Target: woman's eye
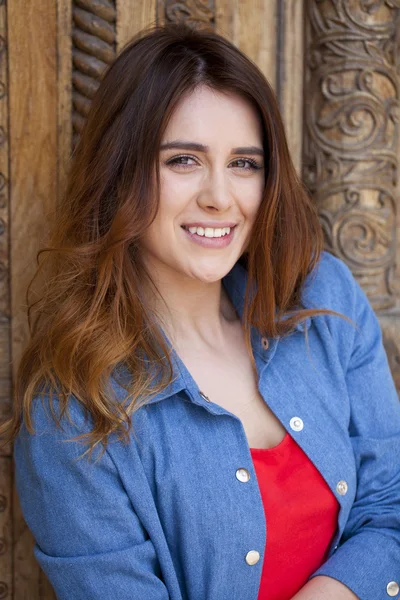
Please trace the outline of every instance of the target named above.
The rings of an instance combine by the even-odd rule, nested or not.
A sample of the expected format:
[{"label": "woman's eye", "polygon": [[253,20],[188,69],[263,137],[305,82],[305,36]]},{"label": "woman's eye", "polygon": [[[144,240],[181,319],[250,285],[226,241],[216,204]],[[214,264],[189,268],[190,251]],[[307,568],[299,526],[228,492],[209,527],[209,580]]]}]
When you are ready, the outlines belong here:
[{"label": "woman's eye", "polygon": [[240,163],[246,163],[250,166],[244,168],[243,170],[255,170],[263,168],[258,164],[258,162],[252,159],[242,158],[241,158],[236,160],[233,162]]},{"label": "woman's eye", "polygon": [[194,157],[183,155],[182,156],[178,156],[171,159],[166,162],[167,165],[174,165],[180,167],[190,167],[194,166],[193,164],[189,164],[186,162],[180,162],[182,161],[195,160]]}]

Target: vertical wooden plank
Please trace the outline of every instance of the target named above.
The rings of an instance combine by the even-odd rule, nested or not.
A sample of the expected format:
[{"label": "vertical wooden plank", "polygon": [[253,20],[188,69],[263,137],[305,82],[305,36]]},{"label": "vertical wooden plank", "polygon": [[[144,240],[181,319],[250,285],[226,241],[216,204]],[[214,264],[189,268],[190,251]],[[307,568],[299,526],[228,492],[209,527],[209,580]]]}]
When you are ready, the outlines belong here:
[{"label": "vertical wooden plank", "polygon": [[72,30],[72,0],[57,0],[57,57],[58,61],[57,74],[58,79],[57,92],[57,134],[58,164],[57,175],[58,179],[57,200],[59,202],[65,189],[72,147],[72,44],[71,40]]},{"label": "vertical wooden plank", "polygon": [[268,79],[274,89],[276,89],[276,61],[277,39],[277,0],[246,0],[239,2],[238,18],[240,23],[239,36],[236,32],[236,39],[241,50],[245,52],[258,66]]},{"label": "vertical wooden plank", "polygon": [[[9,92],[8,69],[7,22],[6,6],[4,2],[0,6],[0,414],[4,416],[8,411],[11,400],[11,347],[10,340],[11,334],[10,319],[11,315],[9,278],[10,260],[10,221],[9,217],[10,207],[9,162]],[[12,503],[12,462],[11,449],[9,446],[1,450],[0,463],[0,598],[7,600],[13,598],[13,543],[11,511]]]},{"label": "vertical wooden plank", "polygon": [[11,510],[12,502],[12,456],[0,456],[0,599],[9,600],[14,597],[12,586],[13,553],[12,542],[13,541],[12,530]]},{"label": "vertical wooden plank", "polygon": [[[9,410],[11,398],[11,356],[10,337],[11,331],[10,327],[11,317],[9,275],[10,262],[9,258],[10,248],[10,235],[9,231],[10,223],[9,213],[10,209],[9,162],[9,126],[8,122],[9,114],[8,50],[7,41],[7,17],[6,6],[3,2],[0,6],[0,416],[5,415]],[[1,483],[1,495],[10,493],[6,488],[9,483],[7,476]],[[7,447],[0,450],[0,454],[10,455],[11,449]]]},{"label": "vertical wooden plank", "polygon": [[116,30],[117,54],[130,41],[133,36],[145,27],[156,23],[157,5],[157,0],[131,0],[128,2],[125,0],[116,0],[117,19]]},{"label": "vertical wooden plank", "polygon": [[54,209],[57,189],[57,68],[56,45],[57,41],[56,0],[43,0],[39,3],[27,3],[23,0],[14,0],[9,6],[9,35],[10,71],[10,131],[11,155],[10,170],[11,192],[11,278],[13,323],[12,332],[12,347],[13,367],[17,364],[22,350],[28,339],[27,323],[25,317],[25,290],[36,263],[36,251],[46,237],[47,229],[46,216]]},{"label": "vertical wooden plank", "polygon": [[255,62],[267,78],[273,88],[276,89],[277,29],[277,12],[278,0],[216,0],[216,31],[229,39]]},{"label": "vertical wooden plank", "polygon": [[278,45],[276,67],[276,91],[284,123],[290,151],[297,172],[301,176],[302,148],[303,117],[304,35],[304,5],[302,0],[281,0],[278,4]]},{"label": "vertical wooden plank", "polygon": [[[9,154],[9,93],[8,70],[7,21],[6,4],[1,2],[0,7],[0,412],[2,416],[8,412],[11,400],[11,346],[10,342],[11,330],[10,325],[11,315],[9,277],[10,261],[10,217]],[[2,448],[0,459],[0,598],[7,600],[13,597],[12,580],[13,558],[11,509],[12,503],[12,466],[11,447]]]},{"label": "vertical wooden plank", "polygon": [[[58,186],[57,167],[57,21],[56,0],[43,0],[39,3],[28,3],[23,0],[13,0],[8,6],[9,72],[10,131],[11,235],[10,275],[11,283],[12,337],[12,365],[15,370],[28,337],[25,303],[26,287],[35,270],[37,249],[46,241],[49,214],[55,207]],[[48,587],[32,553],[33,539],[22,517],[15,488],[13,494],[14,570],[14,597],[34,600],[54,597],[51,591],[47,594]]]}]

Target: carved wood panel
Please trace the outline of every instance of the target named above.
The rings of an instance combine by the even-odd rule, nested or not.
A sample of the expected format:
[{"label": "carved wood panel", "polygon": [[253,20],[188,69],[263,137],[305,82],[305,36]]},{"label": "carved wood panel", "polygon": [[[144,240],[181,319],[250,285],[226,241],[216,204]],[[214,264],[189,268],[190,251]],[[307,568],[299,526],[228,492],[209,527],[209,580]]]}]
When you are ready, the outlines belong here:
[{"label": "carved wood panel", "polygon": [[116,52],[116,11],[115,0],[74,0],[72,7],[73,24],[72,35],[72,41],[73,47],[72,51],[73,69],[72,73],[73,91],[72,95],[73,107],[72,117],[73,131],[73,146],[75,146],[90,107],[91,99],[98,88],[99,82],[106,67],[113,62]]},{"label": "carved wood panel", "polygon": [[306,69],[305,82],[308,100],[305,113],[304,150],[304,180],[314,197],[324,229],[326,248],[345,261],[366,291],[375,309],[394,307],[396,301],[394,278],[396,254],[396,217],[397,211],[399,76],[396,46],[399,12],[393,1],[363,0],[352,1],[334,0],[316,1],[307,2],[306,39]]}]

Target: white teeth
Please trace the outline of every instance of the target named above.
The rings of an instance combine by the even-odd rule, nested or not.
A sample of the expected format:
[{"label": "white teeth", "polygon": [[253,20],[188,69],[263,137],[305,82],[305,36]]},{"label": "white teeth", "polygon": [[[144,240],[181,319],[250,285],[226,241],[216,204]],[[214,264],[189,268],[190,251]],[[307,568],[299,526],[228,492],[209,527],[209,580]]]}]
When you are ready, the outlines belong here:
[{"label": "white teeth", "polygon": [[209,238],[218,237],[222,237],[230,233],[231,227],[215,228],[205,227],[207,228],[193,226],[188,228],[191,234],[196,234],[200,236],[204,236]]}]

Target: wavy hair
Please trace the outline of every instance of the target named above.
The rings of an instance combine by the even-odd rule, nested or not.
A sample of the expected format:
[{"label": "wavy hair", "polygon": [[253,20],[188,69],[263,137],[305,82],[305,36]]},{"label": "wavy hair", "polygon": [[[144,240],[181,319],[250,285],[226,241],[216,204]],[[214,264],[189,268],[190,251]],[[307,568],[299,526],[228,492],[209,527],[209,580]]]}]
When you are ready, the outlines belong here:
[{"label": "wavy hair", "polygon": [[[93,421],[93,430],[74,439],[88,442],[90,455],[99,443],[105,451],[109,435],[115,432],[120,440],[127,442],[132,428],[132,415],[149,397],[165,388],[172,381],[173,373],[170,351],[141,293],[144,284],[155,287],[141,260],[139,245],[142,236],[156,215],[159,198],[159,146],[170,117],[183,95],[203,84],[217,91],[239,94],[254,105],[261,119],[266,160],[265,187],[249,245],[240,261],[249,272],[242,323],[248,350],[254,366],[250,337],[251,325],[268,337],[287,336],[298,322],[317,314],[341,314],[324,309],[303,309],[301,300],[302,288],[306,277],[318,262],[323,248],[323,233],[316,211],[291,161],[282,121],[274,92],[259,68],[235,46],[219,34],[179,24],[147,27],[134,37],[108,68],[92,101],[80,139],[72,155],[66,189],[51,226],[48,244],[37,253],[37,269],[27,289],[28,319],[30,338],[19,363],[13,394],[12,413],[1,426],[0,433],[7,442],[15,438],[24,419],[29,432],[35,432],[32,422],[32,406],[35,395],[49,396],[52,414],[58,426],[73,394]],[[133,374],[128,383],[119,381],[128,394],[123,402],[114,397],[109,382],[110,374],[117,379],[120,365]],[[29,302],[29,294],[39,273],[45,274],[45,284],[40,287],[39,301]],[[53,405],[55,394],[61,413],[56,416]]]}]

